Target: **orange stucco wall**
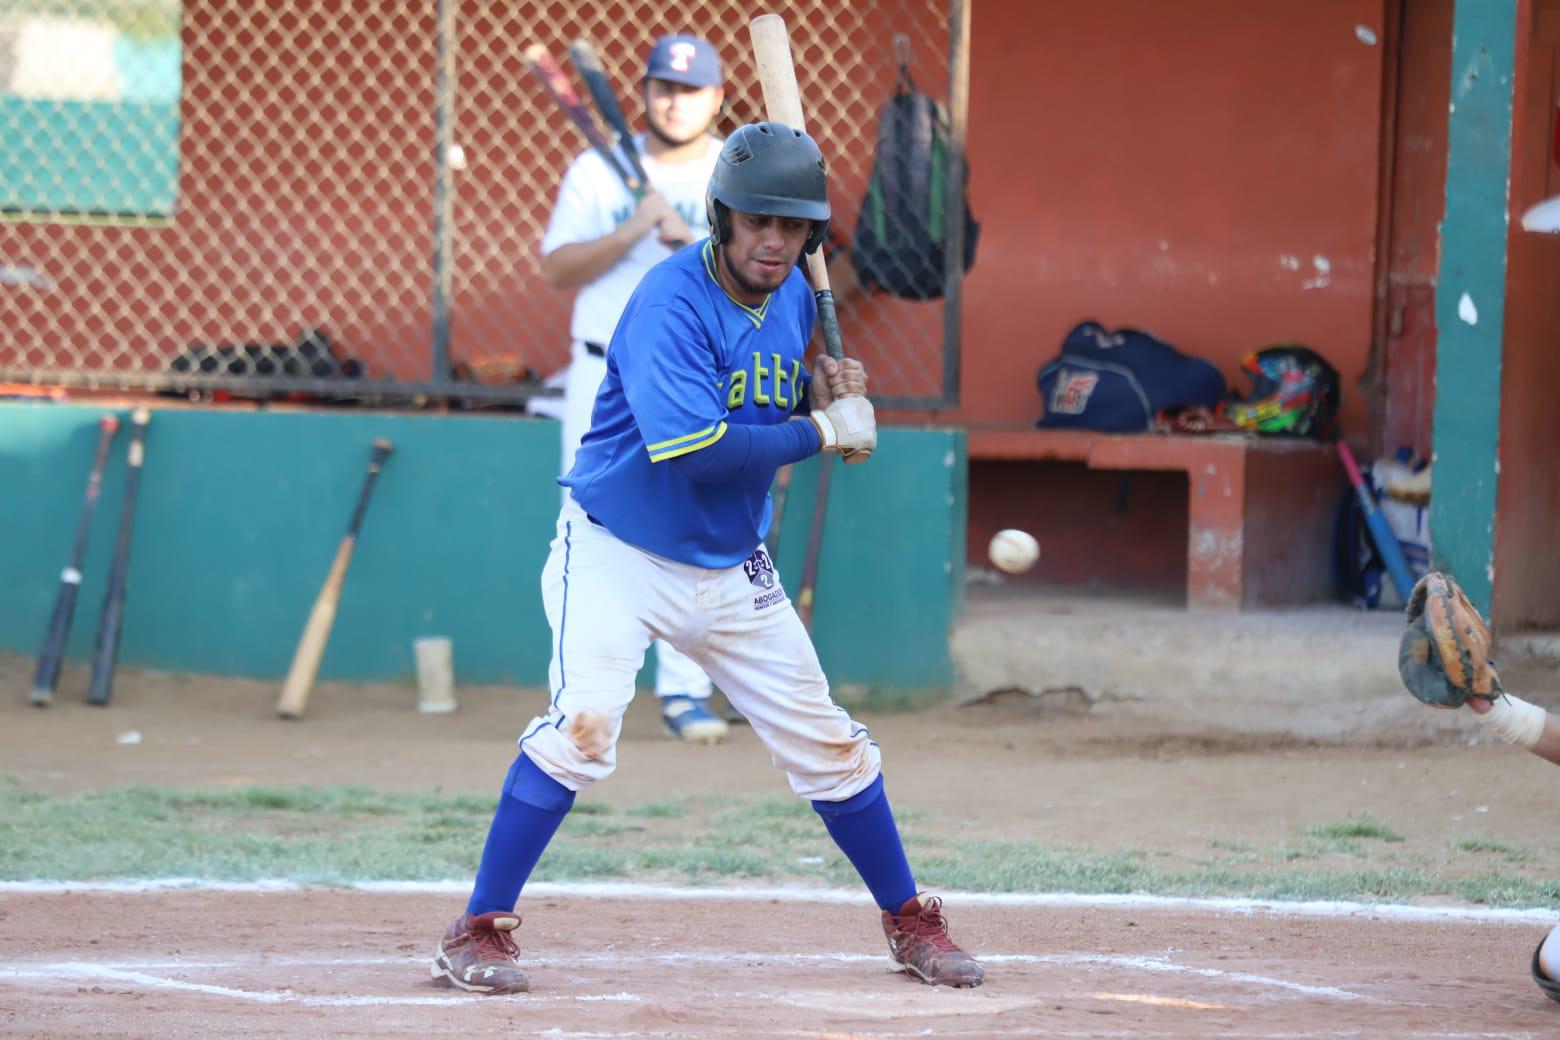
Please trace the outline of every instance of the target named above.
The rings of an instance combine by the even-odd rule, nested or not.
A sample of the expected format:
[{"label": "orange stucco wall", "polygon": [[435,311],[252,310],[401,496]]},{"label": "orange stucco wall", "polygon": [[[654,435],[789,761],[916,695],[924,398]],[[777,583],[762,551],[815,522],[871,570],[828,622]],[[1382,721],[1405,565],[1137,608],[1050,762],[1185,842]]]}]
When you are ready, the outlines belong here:
[{"label": "orange stucco wall", "polygon": [[1073,323],[1084,318],[1151,329],[1186,350],[1215,360],[1242,391],[1237,363],[1249,350],[1281,339],[1303,341],[1328,357],[1344,376],[1347,426],[1359,430],[1367,412],[1353,384],[1365,367],[1371,334],[1382,47],[1362,42],[1357,27],[1382,35],[1382,0],[1318,0],[1302,4],[1254,4],[1244,0],[1199,0],[1193,3],[1123,0],[1100,4],[1042,4],[1021,0],[982,0],[973,10],[969,134],[972,202],[984,225],[977,264],[967,280],[961,418],[974,422],[1027,422],[1039,413],[1034,375]]}]

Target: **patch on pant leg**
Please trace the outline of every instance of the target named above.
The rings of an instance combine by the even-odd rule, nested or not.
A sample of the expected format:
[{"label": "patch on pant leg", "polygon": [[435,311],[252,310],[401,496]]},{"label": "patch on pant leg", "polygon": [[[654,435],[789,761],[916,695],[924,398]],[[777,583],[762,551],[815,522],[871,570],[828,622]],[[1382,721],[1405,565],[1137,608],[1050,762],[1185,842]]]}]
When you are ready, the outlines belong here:
[{"label": "patch on pant leg", "polygon": [[611,748],[611,725],[607,715],[597,709],[583,709],[569,720],[566,736],[579,750],[584,757],[590,760],[597,760]]},{"label": "patch on pant leg", "polygon": [[786,598],[784,591],[778,585],[778,579],[773,563],[765,549],[761,547],[754,551],[742,565],[745,574],[751,585],[761,591],[753,599],[753,607],[756,612],[785,602]]}]

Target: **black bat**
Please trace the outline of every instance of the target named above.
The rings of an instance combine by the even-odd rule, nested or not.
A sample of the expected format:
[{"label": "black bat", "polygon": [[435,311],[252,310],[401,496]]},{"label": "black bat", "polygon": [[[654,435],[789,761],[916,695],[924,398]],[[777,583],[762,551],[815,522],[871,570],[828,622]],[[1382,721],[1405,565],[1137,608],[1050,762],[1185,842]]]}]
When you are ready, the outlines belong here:
[{"label": "black bat", "polygon": [[582,133],[590,145],[603,159],[636,198],[642,198],[645,192],[644,182],[633,173],[625,169],[588,110],[583,104],[561,67],[553,60],[543,45],[535,44],[527,48],[524,56],[530,70],[539,80],[557,105]]},{"label": "black bat", "polygon": [[113,676],[122,627],[134,516],[137,503],[139,481],[143,465],[145,436],[151,413],[145,408],[138,408],[132,414],[130,443],[127,456],[127,470],[118,530],[97,635],[87,699],[88,704],[106,706],[111,698]]},{"label": "black bat", "polygon": [[786,464],[778,470],[772,494],[772,517],[769,535],[766,541],[766,549],[772,559],[777,558],[781,541],[783,514],[793,473],[793,464]]},{"label": "black bat", "polygon": [[[570,46],[569,53],[586,87],[603,119],[616,138],[622,153],[627,159],[643,190],[635,193],[640,195],[653,189],[641,160],[633,137],[610,81],[603,68],[593,45],[582,37]],[[670,239],[663,243],[676,251],[688,244],[685,240]]]},{"label": "black bat", "polygon": [[582,38],[570,45],[569,53],[586,87],[603,119],[616,136],[618,144],[641,184],[648,186],[650,182],[642,164],[632,135],[616,95],[593,46],[589,40]]},{"label": "black bat", "polygon": [[815,600],[815,588],[820,566],[822,541],[832,474],[833,453],[822,453],[819,458],[819,466],[816,495],[800,586],[795,603],[796,611],[808,633],[812,629]]},{"label": "black bat", "polygon": [[29,698],[33,705],[45,707],[52,703],[77,597],[80,589],[87,541],[109,451],[119,426],[118,417],[106,413],[100,420],[100,433],[86,488],[85,498],[70,559],[61,574],[55,603],[39,656]]}]

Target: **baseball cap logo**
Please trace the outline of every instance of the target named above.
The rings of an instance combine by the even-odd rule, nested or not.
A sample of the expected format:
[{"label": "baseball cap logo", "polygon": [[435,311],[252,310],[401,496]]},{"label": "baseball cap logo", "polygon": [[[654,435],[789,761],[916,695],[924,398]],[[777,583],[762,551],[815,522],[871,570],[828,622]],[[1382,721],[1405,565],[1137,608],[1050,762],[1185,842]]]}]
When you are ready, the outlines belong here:
[{"label": "baseball cap logo", "polygon": [[672,70],[680,72],[689,72],[692,60],[697,53],[696,48],[693,44],[685,42],[676,42],[669,49],[670,63]]}]

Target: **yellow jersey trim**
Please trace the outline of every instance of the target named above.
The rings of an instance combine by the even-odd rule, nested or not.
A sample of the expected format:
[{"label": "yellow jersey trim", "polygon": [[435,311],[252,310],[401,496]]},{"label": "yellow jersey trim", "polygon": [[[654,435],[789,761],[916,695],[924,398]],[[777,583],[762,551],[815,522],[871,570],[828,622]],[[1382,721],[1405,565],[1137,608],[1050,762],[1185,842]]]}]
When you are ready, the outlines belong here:
[{"label": "yellow jersey trim", "polygon": [[685,455],[709,446],[718,441],[727,430],[727,423],[723,421],[713,427],[685,436],[647,446],[651,462],[659,462]]},{"label": "yellow jersey trim", "polygon": [[733,297],[718,280],[715,269],[713,255],[713,244],[706,239],[702,252],[705,269],[712,282],[716,284],[732,303],[738,307],[757,327],[761,326],[767,314],[767,310],[773,294],[769,294],[758,308],[754,308]]}]

